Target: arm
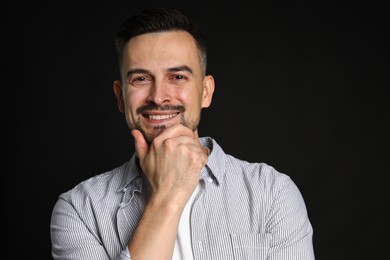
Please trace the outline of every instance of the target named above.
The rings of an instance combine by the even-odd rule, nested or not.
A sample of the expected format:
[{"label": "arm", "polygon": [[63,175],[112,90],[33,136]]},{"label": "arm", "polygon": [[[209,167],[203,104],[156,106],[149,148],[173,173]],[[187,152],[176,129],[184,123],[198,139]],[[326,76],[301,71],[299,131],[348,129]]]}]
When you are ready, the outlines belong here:
[{"label": "arm", "polygon": [[[52,253],[53,259],[58,260],[111,260],[97,234],[94,234],[92,230],[90,230],[81,218],[76,210],[71,203],[63,198],[59,198],[54,207],[52,214],[50,226],[52,249]],[[127,247],[116,260],[128,260],[130,259],[127,253]]]},{"label": "arm", "polygon": [[270,256],[269,260],[288,260],[292,259],[307,260],[314,260],[314,254],[312,241],[313,231],[311,224],[309,220],[306,207],[302,196],[298,188],[288,176],[278,191],[270,211],[267,223],[267,232],[271,233]]},{"label": "arm", "polygon": [[149,148],[141,133],[137,130],[132,131],[136,145],[136,152],[139,158],[140,165],[148,180],[152,191],[150,199],[147,204],[143,215],[129,244],[129,250],[133,260],[142,259],[142,260],[153,259],[172,259],[179,221],[185,205],[199,181],[199,175],[202,168],[205,164],[207,160],[207,153],[204,148],[200,145],[196,134],[189,129],[181,125],[177,125],[166,128],[159,136],[157,136]]}]

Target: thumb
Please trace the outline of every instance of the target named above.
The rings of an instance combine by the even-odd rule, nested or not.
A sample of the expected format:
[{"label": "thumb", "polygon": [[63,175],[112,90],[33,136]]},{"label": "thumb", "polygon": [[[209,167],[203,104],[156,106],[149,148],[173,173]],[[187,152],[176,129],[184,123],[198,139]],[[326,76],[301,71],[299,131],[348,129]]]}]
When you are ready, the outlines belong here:
[{"label": "thumb", "polygon": [[143,135],[139,130],[135,129],[131,131],[132,136],[134,137],[135,143],[135,150],[141,162],[142,162],[145,156],[149,149],[149,147]]}]

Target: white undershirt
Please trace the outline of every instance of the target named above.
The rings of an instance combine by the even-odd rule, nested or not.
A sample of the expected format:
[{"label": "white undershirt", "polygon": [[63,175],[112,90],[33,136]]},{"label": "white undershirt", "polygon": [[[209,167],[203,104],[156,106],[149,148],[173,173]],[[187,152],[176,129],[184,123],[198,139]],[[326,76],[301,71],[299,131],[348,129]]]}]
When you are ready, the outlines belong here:
[{"label": "white undershirt", "polygon": [[175,244],[173,256],[172,260],[193,260],[193,255],[191,243],[190,219],[191,206],[200,188],[200,184],[198,184],[186,205],[182,213],[179,224],[177,238]]}]

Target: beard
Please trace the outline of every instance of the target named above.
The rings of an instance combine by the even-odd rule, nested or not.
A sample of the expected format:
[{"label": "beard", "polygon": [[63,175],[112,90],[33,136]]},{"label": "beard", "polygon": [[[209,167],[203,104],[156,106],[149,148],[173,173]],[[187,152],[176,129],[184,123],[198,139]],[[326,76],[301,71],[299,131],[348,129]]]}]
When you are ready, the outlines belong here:
[{"label": "beard", "polygon": [[[154,104],[148,104],[148,105],[137,108],[137,113],[141,118],[143,112],[153,110],[163,110],[161,111],[171,110],[180,111],[180,124],[190,129],[194,132],[197,128],[200,120],[200,112],[196,120],[190,121],[185,119],[183,113],[185,110],[184,106],[179,105],[175,106],[170,105],[158,106]],[[129,122],[129,126],[130,130],[136,129],[140,131],[143,135],[148,145],[151,145],[154,139],[166,129],[166,125],[160,125],[154,127],[151,133],[148,133],[141,127],[140,118],[133,123]]]}]

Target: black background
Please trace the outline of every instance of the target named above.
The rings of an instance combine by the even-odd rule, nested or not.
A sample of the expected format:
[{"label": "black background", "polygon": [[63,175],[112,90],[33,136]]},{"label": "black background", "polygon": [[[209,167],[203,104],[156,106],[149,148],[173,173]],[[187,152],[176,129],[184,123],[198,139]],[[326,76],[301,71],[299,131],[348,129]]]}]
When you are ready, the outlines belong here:
[{"label": "black background", "polygon": [[[291,176],[303,194],[314,230],[314,243],[316,259],[384,259],[388,250],[389,164],[389,47],[386,7],[374,1],[323,2],[319,1],[288,1],[281,3],[243,2],[214,4],[209,1],[199,2],[164,0],[164,6],[177,8],[198,21],[209,39],[209,62],[208,73],[215,76],[216,88],[212,106],[203,112],[199,131],[201,136],[211,136],[217,140],[227,153],[249,161],[262,161]],[[118,76],[113,37],[118,24],[128,15],[154,5],[162,6],[161,1],[114,1],[102,4],[84,1],[58,1],[47,3],[13,1],[7,3],[4,44],[6,84],[2,87],[3,135],[2,212],[6,234],[5,250],[18,258],[51,259],[49,223],[52,208],[59,194],[71,188],[84,179],[113,168],[128,160],[133,152],[133,142],[123,116],[118,110],[111,84]]]}]

